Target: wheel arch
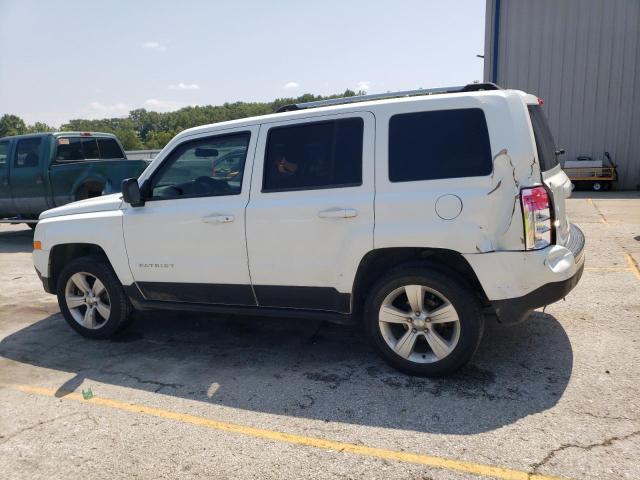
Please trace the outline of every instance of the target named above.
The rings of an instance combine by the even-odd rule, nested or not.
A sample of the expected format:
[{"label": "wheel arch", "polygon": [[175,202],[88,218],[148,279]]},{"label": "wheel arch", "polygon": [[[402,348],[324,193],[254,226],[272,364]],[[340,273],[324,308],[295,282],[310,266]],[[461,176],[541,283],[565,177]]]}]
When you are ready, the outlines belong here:
[{"label": "wheel arch", "polygon": [[[72,195],[74,199],[78,200],[78,195],[84,187],[87,187],[87,190],[91,192],[100,192],[101,195],[104,189],[109,187],[109,183],[107,178],[103,176],[88,175],[78,179],[75,183],[72,189]],[[91,198],[90,194],[87,198]]]},{"label": "wheel arch", "polygon": [[487,304],[487,297],[481,284],[473,269],[463,255],[456,251],[438,248],[404,247],[393,247],[389,248],[382,248],[369,251],[361,260],[355,275],[352,291],[352,314],[361,315],[365,300],[371,287],[384,275],[389,271],[402,265],[407,266],[413,265],[438,270],[454,276],[477,295],[483,304]]},{"label": "wheel arch", "polygon": [[53,246],[49,255],[49,274],[48,279],[50,287],[55,291],[60,273],[68,263],[77,258],[93,255],[97,255],[103,258],[109,267],[114,270],[104,249],[98,245],[89,243],[64,243]]}]

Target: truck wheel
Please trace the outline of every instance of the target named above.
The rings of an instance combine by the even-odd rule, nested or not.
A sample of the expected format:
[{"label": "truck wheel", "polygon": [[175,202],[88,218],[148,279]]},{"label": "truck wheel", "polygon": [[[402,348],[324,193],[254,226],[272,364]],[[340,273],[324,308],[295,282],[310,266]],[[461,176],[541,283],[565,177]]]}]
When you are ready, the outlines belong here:
[{"label": "truck wheel", "polygon": [[65,319],[73,329],[84,337],[96,339],[104,339],[110,337],[127,324],[131,313],[131,306],[117,277],[104,258],[96,255],[91,255],[73,260],[64,268],[59,277],[57,285],[57,298],[62,313]]},{"label": "truck wheel", "polygon": [[595,191],[600,191],[602,188],[602,184],[599,182],[593,182],[592,185],[592,189]]},{"label": "truck wheel", "polygon": [[376,283],[367,300],[364,317],[365,327],[370,340],[384,360],[397,369],[410,375],[429,376],[444,376],[454,372],[466,364],[476,351],[482,336],[484,323],[478,298],[453,276],[427,267],[402,267],[393,271]]}]

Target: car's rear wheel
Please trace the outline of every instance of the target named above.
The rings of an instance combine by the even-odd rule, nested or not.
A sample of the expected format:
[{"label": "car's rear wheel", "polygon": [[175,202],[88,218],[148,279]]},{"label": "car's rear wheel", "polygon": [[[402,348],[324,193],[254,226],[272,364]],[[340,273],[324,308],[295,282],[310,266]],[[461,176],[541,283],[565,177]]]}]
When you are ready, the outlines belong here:
[{"label": "car's rear wheel", "polygon": [[82,335],[89,338],[100,339],[108,338],[126,325],[131,313],[131,306],[116,275],[102,257],[94,255],[74,259],[63,269],[58,280],[57,289],[58,303],[65,319],[73,329]]},{"label": "car's rear wheel", "polygon": [[469,361],[478,347],[483,331],[483,319],[477,297],[462,282],[444,272],[426,267],[408,267],[395,270],[378,282],[372,290],[367,302],[364,321],[370,339],[384,360],[399,370],[412,375],[431,376],[442,376],[455,372]]}]

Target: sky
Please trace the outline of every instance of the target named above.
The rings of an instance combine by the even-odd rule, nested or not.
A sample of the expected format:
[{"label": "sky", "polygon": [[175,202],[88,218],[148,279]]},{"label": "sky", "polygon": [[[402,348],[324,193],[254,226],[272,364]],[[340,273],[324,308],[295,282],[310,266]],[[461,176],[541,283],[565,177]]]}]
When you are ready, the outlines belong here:
[{"label": "sky", "polygon": [[135,108],[166,112],[190,105],[214,105],[237,101],[265,101],[307,93],[328,94],[343,92],[347,88],[371,93],[463,84],[482,79],[483,61],[475,56],[484,52],[484,0],[366,0],[269,0],[197,1],[133,0],[0,0],[0,115],[12,112],[31,124],[39,120],[56,127],[73,118],[122,117]]}]

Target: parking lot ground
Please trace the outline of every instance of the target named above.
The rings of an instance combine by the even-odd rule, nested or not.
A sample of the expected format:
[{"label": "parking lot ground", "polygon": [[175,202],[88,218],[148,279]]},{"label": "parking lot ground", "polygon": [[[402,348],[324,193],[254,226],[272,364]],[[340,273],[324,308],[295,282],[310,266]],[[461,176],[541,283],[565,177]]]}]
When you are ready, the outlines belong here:
[{"label": "parking lot ground", "polygon": [[[578,193],[569,202],[569,217],[585,231],[587,264],[582,281],[566,299],[535,313],[528,322],[509,328],[490,323],[474,361],[451,379],[408,378],[386,366],[365,343],[358,329],[305,320],[282,320],[158,313],[141,314],[130,328],[112,341],[90,341],[77,336],[62,320],[55,298],[44,293],[31,265],[31,231],[25,226],[0,225],[0,470],[9,478],[243,478],[371,478],[462,479],[489,476],[506,479],[549,478],[640,479],[640,194],[607,192],[598,194]],[[93,398],[83,398],[90,388]]]}]

